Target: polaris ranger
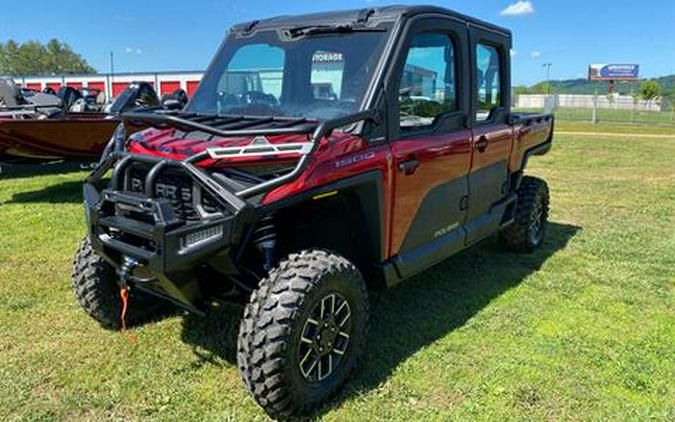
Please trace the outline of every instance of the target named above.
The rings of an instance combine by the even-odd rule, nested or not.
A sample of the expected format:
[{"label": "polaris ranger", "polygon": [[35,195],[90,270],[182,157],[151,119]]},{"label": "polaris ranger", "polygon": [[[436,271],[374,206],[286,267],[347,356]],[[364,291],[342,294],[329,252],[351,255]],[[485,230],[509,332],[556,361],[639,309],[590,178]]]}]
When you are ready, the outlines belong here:
[{"label": "polaris ranger", "polygon": [[[182,111],[127,112],[97,167],[83,185],[88,234],[74,260],[73,286],[82,308],[105,327],[117,328],[123,312],[131,323],[147,318],[166,300],[199,315],[208,311],[210,303],[238,296],[246,300],[238,342],[238,366],[245,384],[256,401],[274,418],[308,412],[337,392],[355,367],[366,343],[369,288],[392,286],[495,233],[507,249],[530,252],[543,242],[550,199],[545,181],[523,174],[529,157],[547,152],[552,144],[553,115],[511,113],[509,56],[512,34],[507,30],[439,7],[388,7],[267,19],[233,26],[191,100]],[[151,127],[127,137],[129,130],[143,124]]]}]

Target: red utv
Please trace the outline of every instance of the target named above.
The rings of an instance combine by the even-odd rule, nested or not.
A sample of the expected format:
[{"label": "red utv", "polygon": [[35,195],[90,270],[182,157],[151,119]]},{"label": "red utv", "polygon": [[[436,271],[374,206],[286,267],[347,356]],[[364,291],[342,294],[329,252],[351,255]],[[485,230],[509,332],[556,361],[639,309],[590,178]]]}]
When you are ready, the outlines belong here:
[{"label": "red utv", "polygon": [[[238,364],[244,382],[256,401],[274,418],[309,411],[333,395],[349,377],[363,351],[368,317],[368,289],[396,284],[488,236],[498,234],[506,248],[526,252],[538,247],[544,239],[549,201],[546,182],[524,174],[529,157],[547,152],[552,143],[553,115],[510,112],[510,31],[436,6],[392,7],[267,19],[234,26],[208,70],[196,94],[183,111],[126,112],[99,165],[84,184],[85,211],[89,232],[74,260],[73,287],[84,310],[106,327],[116,329],[128,294],[130,302],[126,316],[135,323],[149,316],[166,300],[197,314],[208,313],[210,303],[232,297],[234,291],[246,301],[238,342]],[[144,124],[152,127],[128,137],[127,131]]]}]

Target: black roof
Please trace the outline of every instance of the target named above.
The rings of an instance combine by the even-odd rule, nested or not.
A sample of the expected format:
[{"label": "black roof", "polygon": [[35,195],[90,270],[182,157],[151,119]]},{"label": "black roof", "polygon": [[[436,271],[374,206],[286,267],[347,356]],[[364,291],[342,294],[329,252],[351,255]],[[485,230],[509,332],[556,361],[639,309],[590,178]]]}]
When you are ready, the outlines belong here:
[{"label": "black roof", "polygon": [[476,19],[442,7],[423,5],[410,6],[400,5],[392,5],[383,7],[324,12],[299,15],[287,15],[238,24],[232,27],[236,31],[245,31],[253,27],[257,30],[262,29],[274,29],[313,25],[322,25],[352,23],[367,15],[369,23],[392,21],[402,18],[406,19],[421,14],[440,14],[497,32],[510,37],[510,30]]}]

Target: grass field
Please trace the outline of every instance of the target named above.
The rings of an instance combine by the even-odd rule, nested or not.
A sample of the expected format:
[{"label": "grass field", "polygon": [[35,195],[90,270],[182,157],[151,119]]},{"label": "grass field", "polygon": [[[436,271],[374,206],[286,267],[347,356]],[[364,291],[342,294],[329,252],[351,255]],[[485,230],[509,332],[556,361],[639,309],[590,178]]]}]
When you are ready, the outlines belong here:
[{"label": "grass field", "polygon": [[[353,420],[675,420],[675,140],[624,137],[558,135],[551,154],[531,160],[530,173],[548,179],[552,195],[551,223],[544,248],[530,255],[504,253],[491,238],[390,290],[373,294],[370,340],[362,368],[335,401],[314,416],[334,421]],[[235,368],[234,346],[240,309],[231,305],[216,310],[206,319],[179,314],[136,329],[138,344],[132,347],[121,334],[102,330],[78,308],[69,287],[71,260],[84,231],[79,185],[85,173],[76,171],[56,174],[0,176],[0,420],[90,420],[113,419],[196,420],[266,420],[265,416],[248,396]]]}]

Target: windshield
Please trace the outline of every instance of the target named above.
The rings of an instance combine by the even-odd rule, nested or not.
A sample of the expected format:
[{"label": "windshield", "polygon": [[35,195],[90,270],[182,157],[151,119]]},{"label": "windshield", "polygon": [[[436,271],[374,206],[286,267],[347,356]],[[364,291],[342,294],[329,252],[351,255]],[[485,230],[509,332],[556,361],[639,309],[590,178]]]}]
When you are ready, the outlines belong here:
[{"label": "windshield", "polygon": [[297,117],[326,120],[351,114],[359,110],[385,43],[387,32],[355,32],[343,34],[329,34],[313,35],[299,39],[281,40],[276,31],[262,31],[250,37],[240,38],[230,37],[220,50],[188,106],[186,111],[208,114],[221,114]]}]

